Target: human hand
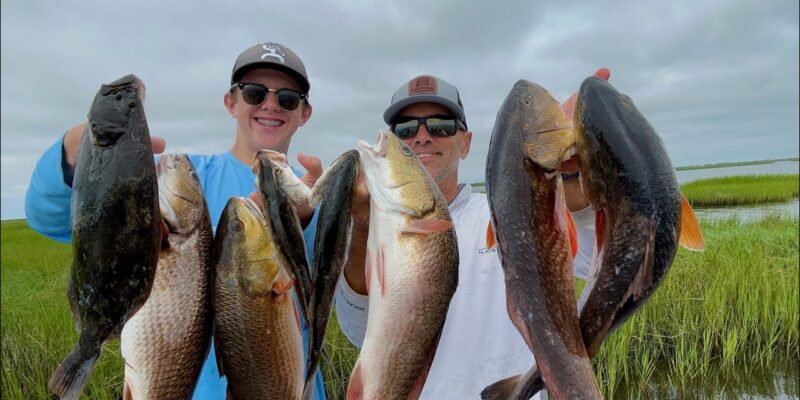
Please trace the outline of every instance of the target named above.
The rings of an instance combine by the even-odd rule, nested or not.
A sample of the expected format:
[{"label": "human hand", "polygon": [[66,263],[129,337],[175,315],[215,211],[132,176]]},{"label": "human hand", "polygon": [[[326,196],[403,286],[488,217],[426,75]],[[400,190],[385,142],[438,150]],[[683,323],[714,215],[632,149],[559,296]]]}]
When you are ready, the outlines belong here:
[{"label": "human hand", "polygon": [[[64,153],[66,157],[66,161],[69,166],[74,169],[76,162],[78,152],[87,123],[88,122],[83,122],[69,129],[68,130],[64,138],[63,145]],[[164,138],[155,136],[151,136],[151,142],[153,153],[158,154],[164,152],[166,146],[166,142]]]},{"label": "human hand", "polygon": [[363,169],[359,169],[358,175],[356,181],[353,191],[351,206],[351,212],[353,223],[353,230],[361,232],[367,232],[369,227],[370,207],[370,195],[367,187]]}]

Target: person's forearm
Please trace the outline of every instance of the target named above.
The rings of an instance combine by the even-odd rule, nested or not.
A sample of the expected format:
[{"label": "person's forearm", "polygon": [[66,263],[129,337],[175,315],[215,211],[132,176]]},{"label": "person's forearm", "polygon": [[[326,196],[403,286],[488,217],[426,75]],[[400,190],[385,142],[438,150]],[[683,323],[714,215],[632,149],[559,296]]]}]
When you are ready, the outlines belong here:
[{"label": "person's forearm", "polygon": [[367,295],[367,284],[365,274],[366,251],[367,245],[368,229],[356,229],[355,226],[351,233],[350,247],[347,262],[344,268],[344,274],[346,282],[351,289],[358,294]]}]

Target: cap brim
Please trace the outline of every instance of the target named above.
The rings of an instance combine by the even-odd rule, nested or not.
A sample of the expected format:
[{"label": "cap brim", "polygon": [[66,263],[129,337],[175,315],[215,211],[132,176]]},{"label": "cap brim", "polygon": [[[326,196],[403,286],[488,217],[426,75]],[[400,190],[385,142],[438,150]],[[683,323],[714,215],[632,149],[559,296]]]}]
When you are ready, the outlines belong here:
[{"label": "cap brim", "polygon": [[422,103],[433,103],[441,105],[447,108],[452,114],[466,125],[465,115],[462,109],[455,103],[439,96],[431,95],[416,95],[418,96],[408,97],[393,104],[385,111],[383,116],[384,120],[387,124],[391,124],[399,112],[403,109],[413,104]]},{"label": "cap brim", "polygon": [[274,69],[286,73],[296,80],[300,87],[303,93],[309,93],[310,85],[308,81],[304,76],[293,69],[283,64],[266,61],[259,61],[243,65],[232,75],[231,84],[238,82],[246,73],[252,70],[261,68],[266,69]]}]

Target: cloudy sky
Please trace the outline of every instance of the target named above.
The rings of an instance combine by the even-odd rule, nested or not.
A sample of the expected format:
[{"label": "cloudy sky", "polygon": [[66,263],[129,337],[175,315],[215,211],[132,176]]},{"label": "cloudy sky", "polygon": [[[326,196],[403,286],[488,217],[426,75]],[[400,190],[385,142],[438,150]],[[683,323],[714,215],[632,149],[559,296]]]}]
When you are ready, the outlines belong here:
[{"label": "cloudy sky", "polygon": [[662,137],[675,166],[798,156],[798,0],[676,1],[416,1],[406,2],[384,1],[84,1],[76,2],[30,0],[1,2],[2,77],[2,219],[24,218],[23,199],[35,161],[67,128],[83,120],[99,85],[133,72],[147,84],[146,110],[151,134],[166,137],[169,152],[212,153],[227,151],[233,143],[234,125],[221,100],[228,86],[232,65],[239,52],[258,42],[277,40],[302,56],[310,76],[313,117],[294,137],[289,157],[302,152],[319,155],[325,165],[361,139],[374,140],[377,131],[385,127],[381,116],[394,89],[418,74],[434,74],[459,87],[474,140],[470,156],[462,164],[460,179],[466,182],[483,181],[486,150],[497,110],[515,81],[523,78],[541,84],[562,101],[578,88],[582,80],[603,65],[612,69],[611,84],[630,96]]}]

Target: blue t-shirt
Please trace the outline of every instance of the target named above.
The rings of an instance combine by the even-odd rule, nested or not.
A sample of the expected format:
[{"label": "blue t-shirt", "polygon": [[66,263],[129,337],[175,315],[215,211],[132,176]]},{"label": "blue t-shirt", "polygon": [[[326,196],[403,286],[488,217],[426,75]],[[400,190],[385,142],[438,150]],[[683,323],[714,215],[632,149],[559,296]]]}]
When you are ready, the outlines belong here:
[{"label": "blue t-shirt", "polygon": [[[31,228],[52,239],[66,243],[71,241],[70,207],[72,190],[64,181],[62,166],[63,136],[47,150],[38,161],[32,175],[25,199],[25,211],[28,224]],[[254,184],[256,177],[249,166],[242,163],[229,152],[211,155],[190,155],[189,157],[194,166],[203,189],[214,231],[223,210],[231,197],[240,196],[247,196],[255,190]],[[226,399],[226,378],[219,376],[214,350],[208,352],[208,356],[201,371],[193,397],[196,400]],[[310,261],[312,257],[317,221],[316,211],[311,221],[304,231],[307,256]],[[325,395],[322,376],[318,369],[316,374],[314,399],[325,400]],[[307,327],[302,323],[304,353],[308,352],[308,340]],[[295,173],[300,175],[298,170],[294,169]]]}]

